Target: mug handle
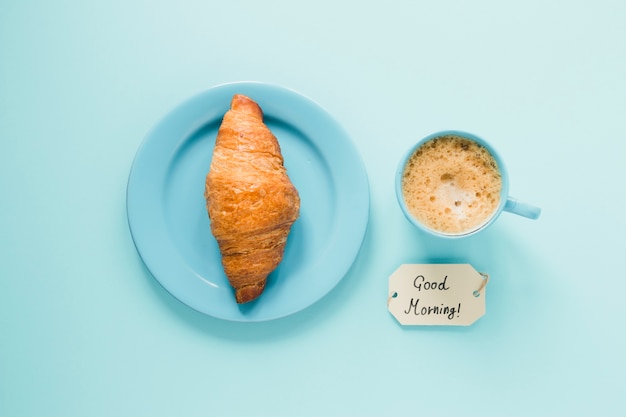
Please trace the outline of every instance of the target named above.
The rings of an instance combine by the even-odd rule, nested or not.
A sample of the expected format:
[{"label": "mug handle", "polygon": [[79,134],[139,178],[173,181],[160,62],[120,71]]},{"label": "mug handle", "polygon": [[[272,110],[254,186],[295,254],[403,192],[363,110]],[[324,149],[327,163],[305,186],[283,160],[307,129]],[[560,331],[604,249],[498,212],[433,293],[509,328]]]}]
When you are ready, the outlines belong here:
[{"label": "mug handle", "polygon": [[505,211],[525,217],[531,219],[536,219],[540,216],[541,208],[520,201],[510,196],[507,200],[503,209]]}]

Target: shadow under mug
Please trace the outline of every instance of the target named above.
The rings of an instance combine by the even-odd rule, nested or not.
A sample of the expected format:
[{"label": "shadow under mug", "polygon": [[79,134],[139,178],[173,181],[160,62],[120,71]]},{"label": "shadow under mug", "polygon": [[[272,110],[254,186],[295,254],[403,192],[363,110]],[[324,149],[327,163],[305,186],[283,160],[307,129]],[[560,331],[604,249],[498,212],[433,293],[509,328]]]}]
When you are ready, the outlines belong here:
[{"label": "shadow under mug", "polygon": [[[470,236],[486,228],[490,225],[498,218],[502,211],[513,213],[531,219],[536,219],[540,216],[541,210],[539,207],[523,202],[509,195],[509,176],[505,165],[501,157],[491,145],[481,138],[471,133],[455,130],[448,130],[434,133],[422,139],[408,150],[400,161],[397,170],[395,178],[395,189],[398,202],[402,211],[407,219],[414,225],[420,229],[432,235],[450,238],[456,238]],[[405,167],[411,157],[422,145],[431,140],[443,136],[456,136],[470,140],[477,143],[482,146],[493,156],[498,166],[501,175],[502,183],[499,204],[487,221],[475,228],[461,233],[448,233],[431,228],[422,223],[411,214],[405,202],[402,184]]]}]

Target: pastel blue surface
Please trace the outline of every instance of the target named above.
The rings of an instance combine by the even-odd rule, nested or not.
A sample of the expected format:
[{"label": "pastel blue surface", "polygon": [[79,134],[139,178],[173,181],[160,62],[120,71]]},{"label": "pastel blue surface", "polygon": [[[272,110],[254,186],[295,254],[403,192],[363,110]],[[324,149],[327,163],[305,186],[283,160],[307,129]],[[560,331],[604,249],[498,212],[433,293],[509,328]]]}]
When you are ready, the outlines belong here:
[{"label": "pastel blue surface", "polygon": [[[238,82],[216,86],[182,103],[164,117],[145,139],[135,158],[128,183],[127,204],[129,223],[136,247],[149,270],[170,293],[189,306],[211,316],[234,321],[263,321],[284,317],[309,306],[331,291],[344,276],[357,256],[367,228],[370,201],[367,175],[358,151],[342,128],[327,112],[304,96],[283,87],[260,83]],[[301,198],[300,216],[291,229],[283,259],[277,269],[269,275],[264,294],[253,302],[238,306],[222,268],[219,248],[211,233],[204,197],[205,177],[209,169],[218,128],[234,94],[245,94],[255,100],[263,110],[265,123],[278,138],[289,175]]]},{"label": "pastel blue surface", "polygon": [[[626,3],[621,0],[554,2],[461,1],[307,2],[234,0],[229,2],[112,0],[104,2],[26,0],[0,3],[0,417],[75,416],[525,416],[618,416],[626,409],[624,393],[626,313],[624,267],[626,148]],[[197,311],[172,296],[152,275],[135,249],[126,214],[127,181],[138,149],[157,123],[180,104],[216,85],[245,80],[287,87],[317,102],[342,127],[361,156],[369,180],[370,204],[368,228],[354,263],[332,291],[308,307],[280,319],[257,322],[226,321]],[[543,208],[537,221],[505,213],[483,233],[464,239],[449,241],[424,235],[404,219],[394,193],[395,168],[406,149],[429,133],[451,129],[465,130],[490,140],[507,164],[511,194]],[[468,328],[405,328],[387,311],[388,277],[402,263],[463,262],[488,275],[485,316]],[[209,141],[202,133],[187,152]],[[188,168],[175,165],[179,176]]]}]

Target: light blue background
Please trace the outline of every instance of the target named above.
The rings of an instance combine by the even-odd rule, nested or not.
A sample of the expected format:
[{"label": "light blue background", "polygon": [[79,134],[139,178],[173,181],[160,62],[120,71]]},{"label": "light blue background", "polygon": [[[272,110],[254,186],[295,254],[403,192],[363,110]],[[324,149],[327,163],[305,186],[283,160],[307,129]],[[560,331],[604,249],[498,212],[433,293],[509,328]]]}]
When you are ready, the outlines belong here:
[{"label": "light blue background", "polygon": [[[625,273],[624,265],[626,150],[626,4],[622,1],[388,1],[366,6],[366,2],[207,1],[1,1],[0,6],[0,416],[283,416],[404,415],[559,416],[620,415],[625,406]],[[298,314],[278,321],[253,324],[223,322],[192,311],[161,288],[142,265],[131,240],[125,213],[125,184],[135,152],[151,126],[179,102],[214,85],[237,80],[256,80],[291,87],[321,104],[344,126],[361,152],[370,179],[372,203],[369,229],[361,252],[349,274],[329,296]],[[409,226],[396,204],[393,186],[395,165],[407,147],[426,134],[443,129],[464,129],[493,142],[508,164],[512,195],[543,207],[542,217],[536,222],[505,213],[493,227],[479,236],[449,243],[425,238]],[[401,263],[440,261],[467,262],[492,276],[487,290],[487,315],[469,328],[401,328],[386,310],[387,278]]]}]

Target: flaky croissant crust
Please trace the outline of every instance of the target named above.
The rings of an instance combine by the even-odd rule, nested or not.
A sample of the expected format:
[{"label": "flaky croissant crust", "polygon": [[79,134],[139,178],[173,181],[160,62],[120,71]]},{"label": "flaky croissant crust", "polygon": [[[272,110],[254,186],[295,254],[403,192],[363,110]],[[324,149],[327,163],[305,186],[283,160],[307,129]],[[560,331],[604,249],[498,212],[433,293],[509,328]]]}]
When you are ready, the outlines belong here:
[{"label": "flaky croissant crust", "polygon": [[267,277],[281,262],[289,231],[299,214],[300,202],[299,194],[287,175],[279,144],[276,138],[264,123],[262,110],[254,101],[243,95],[235,95],[231,102],[231,109],[227,111],[219,128],[210,169],[206,177],[205,197],[212,230],[220,249],[224,271],[235,291],[235,297],[238,303],[244,303],[255,299],[263,292]]}]

